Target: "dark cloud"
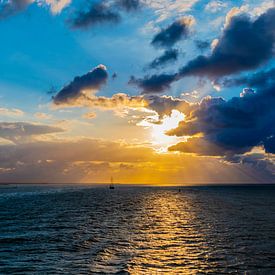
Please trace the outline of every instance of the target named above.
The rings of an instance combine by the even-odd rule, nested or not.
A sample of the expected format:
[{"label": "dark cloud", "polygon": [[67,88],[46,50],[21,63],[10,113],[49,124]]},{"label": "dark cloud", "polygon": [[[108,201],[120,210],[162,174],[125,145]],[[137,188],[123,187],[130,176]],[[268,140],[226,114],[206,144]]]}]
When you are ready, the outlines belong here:
[{"label": "dark cloud", "polygon": [[195,40],[195,44],[197,48],[201,51],[203,51],[209,48],[210,48],[210,42],[205,40]]},{"label": "dark cloud", "polygon": [[[241,97],[235,97],[228,101],[221,98],[206,98],[188,115],[184,121],[180,122],[178,127],[168,132],[169,135],[184,136],[194,136],[185,143],[176,145],[170,148],[170,150],[189,151],[193,150],[194,153],[215,155],[242,154],[249,151],[256,146],[263,146],[266,152],[274,153],[275,119],[275,93],[275,82],[273,78],[272,84],[259,88],[256,92],[251,89],[246,89],[241,93]],[[198,134],[202,134],[203,137],[195,139]],[[215,148],[212,153],[208,152],[211,147]],[[199,145],[203,140],[205,146]],[[198,142],[196,147],[194,141]]]},{"label": "dark cloud", "polygon": [[169,117],[174,109],[178,110],[186,115],[190,114],[191,111],[196,108],[197,104],[192,104],[188,102],[185,100],[178,98],[174,98],[170,96],[168,96],[148,95],[150,96],[145,96],[145,98],[147,102],[147,108],[148,108],[157,112],[161,119],[164,115],[169,115]]},{"label": "dark cloud", "polygon": [[158,34],[156,34],[151,43],[153,46],[158,47],[168,48],[171,47],[180,40],[187,37],[189,33],[189,29],[192,24],[193,24],[194,20],[192,17],[185,17],[181,19],[176,21],[170,25],[166,28],[161,30]]},{"label": "dark cloud", "polygon": [[118,6],[123,8],[124,9],[128,12],[134,11],[138,10],[141,6],[140,0],[117,0],[117,2]]},{"label": "dark cloud", "polygon": [[84,75],[75,77],[73,81],[58,92],[56,96],[52,97],[55,104],[63,104],[70,103],[70,101],[73,101],[82,95],[84,90],[95,90],[99,89],[102,85],[106,83],[108,76],[107,71],[105,66],[101,65],[99,65],[91,71]]},{"label": "dark cloud", "polygon": [[186,153],[190,153],[199,155],[216,156],[225,156],[226,151],[222,148],[213,143],[207,141],[206,139],[197,137],[193,137],[188,140],[188,142],[181,142],[175,145],[169,147],[169,151],[178,151]]},{"label": "dark cloud", "polygon": [[275,67],[271,69],[266,71],[262,71],[255,73],[254,74],[236,78],[228,78],[224,79],[218,83],[226,87],[237,86],[245,85],[245,86],[254,88],[266,86],[270,84],[275,78]]},{"label": "dark cloud", "polygon": [[269,153],[275,154],[275,135],[274,133],[271,137],[267,138],[264,144],[266,152]]},{"label": "dark cloud", "polygon": [[122,0],[110,1],[106,0],[94,4],[90,6],[87,10],[82,10],[77,12],[74,18],[68,21],[73,28],[77,28],[81,29],[91,27],[102,24],[111,23],[115,24],[121,22],[121,12],[128,12],[126,13],[137,11],[141,8],[142,4],[141,4],[140,0]]},{"label": "dark cloud", "polygon": [[254,153],[252,154],[247,154],[240,157],[240,163],[243,165],[250,166],[255,170],[261,171],[262,175],[264,176],[269,175],[272,180],[275,181],[275,158],[273,157],[269,158],[264,154],[258,153]]},{"label": "dark cloud", "polygon": [[5,1],[5,0],[0,2],[0,19],[4,19],[26,9],[27,6],[33,2],[32,0],[15,0]]},{"label": "dark cloud", "polygon": [[263,64],[273,55],[273,47],[275,40],[275,10],[274,8],[259,16],[254,22],[247,16],[243,14],[232,18],[229,24],[225,29],[216,46],[210,56],[199,56],[191,61],[180,70],[179,74],[183,77],[188,75],[203,76],[207,76],[214,79],[223,76],[240,72],[242,71],[254,69]]},{"label": "dark cloud", "polygon": [[61,128],[47,125],[34,124],[23,122],[1,122],[0,125],[0,137],[11,141],[16,142],[24,140],[26,138],[37,135],[42,135],[61,132],[65,131]]},{"label": "dark cloud", "polygon": [[275,8],[270,9],[253,21],[247,16],[243,14],[238,16],[234,16],[224,31],[212,53],[208,56],[201,55],[192,60],[179,70],[178,73],[147,76],[143,79],[140,79],[134,83],[145,90],[143,92],[161,92],[170,87],[171,83],[187,76],[192,76],[207,77],[213,80],[216,80],[222,77],[240,72],[254,69],[264,64],[273,56],[275,39]]},{"label": "dark cloud", "polygon": [[69,21],[70,25],[74,28],[85,28],[94,26],[99,24],[106,23],[118,23],[121,19],[121,17],[119,13],[111,7],[104,2],[100,3],[97,3],[93,5],[87,10],[79,11],[72,20]]},{"label": "dark cloud", "polygon": [[168,50],[167,50],[159,57],[155,59],[150,63],[149,67],[151,68],[155,68],[162,67],[162,66],[172,62],[174,62],[178,59],[179,51],[176,49],[170,49]]},{"label": "dark cloud", "polygon": [[131,84],[136,85],[142,89],[142,93],[144,94],[151,93],[161,93],[170,88],[170,86],[176,78],[177,74],[162,74],[160,75],[154,75],[149,77],[149,76],[142,79],[136,79],[136,78],[132,76],[129,82],[129,84]]}]

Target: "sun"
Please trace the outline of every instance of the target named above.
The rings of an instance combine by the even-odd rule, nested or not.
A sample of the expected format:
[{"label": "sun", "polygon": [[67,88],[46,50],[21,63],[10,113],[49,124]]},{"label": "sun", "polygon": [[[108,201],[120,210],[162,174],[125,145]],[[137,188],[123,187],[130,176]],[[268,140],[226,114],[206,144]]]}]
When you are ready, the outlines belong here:
[{"label": "sun", "polygon": [[151,116],[139,123],[139,126],[143,126],[150,129],[151,141],[152,145],[160,152],[166,152],[168,147],[174,144],[179,141],[179,138],[174,136],[169,136],[165,134],[167,131],[177,127],[179,122],[185,119],[185,115],[177,110],[172,110],[171,115],[165,115],[161,121],[159,121],[159,119],[158,115]]}]

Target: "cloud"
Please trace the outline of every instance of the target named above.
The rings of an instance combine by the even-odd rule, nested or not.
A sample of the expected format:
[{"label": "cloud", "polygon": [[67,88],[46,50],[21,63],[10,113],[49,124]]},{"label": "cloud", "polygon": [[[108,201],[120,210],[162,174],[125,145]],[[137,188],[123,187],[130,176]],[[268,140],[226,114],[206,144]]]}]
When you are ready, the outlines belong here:
[{"label": "cloud", "polygon": [[177,74],[159,74],[161,75],[157,75],[147,76],[142,79],[138,79],[133,76],[130,79],[129,84],[136,85],[140,88],[142,89],[142,94],[162,93],[166,90],[170,88],[170,85],[174,82],[177,77]]},{"label": "cloud", "polygon": [[71,27],[76,28],[86,28],[94,26],[99,24],[106,23],[118,23],[121,19],[121,18],[120,14],[106,3],[104,2],[100,2],[102,3],[97,3],[92,5],[87,9],[89,10],[84,10],[77,12],[77,13],[73,19],[69,20]]},{"label": "cloud", "polygon": [[57,14],[61,12],[63,9],[69,5],[70,5],[71,1],[72,0],[45,0],[46,3],[50,6],[51,10],[51,11],[53,14]]},{"label": "cloud", "polygon": [[243,14],[233,17],[229,24],[224,30],[221,36],[218,40],[211,54],[208,56],[201,55],[190,61],[176,73],[145,76],[144,79],[138,79],[132,78],[132,83],[142,88],[144,93],[150,92],[157,93],[161,93],[166,89],[168,89],[173,82],[187,76],[207,77],[213,80],[216,80],[225,76],[254,69],[265,64],[273,56],[274,50],[273,46],[275,41],[275,8],[268,10],[253,21],[247,16]]},{"label": "cloud", "polygon": [[[110,179],[108,174],[114,173],[119,167],[121,163],[132,163],[136,166],[137,163],[145,162],[153,157],[154,153],[152,149],[137,145],[131,145],[123,143],[92,139],[61,139],[63,140],[41,141],[35,141],[24,143],[20,143],[13,145],[0,145],[0,181],[33,182],[76,182],[83,181],[86,176],[88,182],[94,181],[95,178],[102,177],[106,180],[106,173]],[[116,167],[111,170],[112,166]]]},{"label": "cloud", "polygon": [[229,24],[225,29],[216,46],[213,50],[211,56],[199,56],[192,60],[185,66],[181,69],[179,73],[182,77],[190,75],[195,76],[207,76],[210,78],[219,78],[219,77],[257,68],[266,62],[273,56],[273,47],[275,40],[275,9],[269,9],[268,11],[260,16],[254,21],[245,15],[234,16],[231,20]]},{"label": "cloud", "polygon": [[226,151],[222,149],[222,148],[215,144],[207,141],[206,139],[197,137],[192,137],[194,138],[190,138],[185,142],[181,142],[175,145],[169,147],[169,151],[177,151],[187,153],[189,153],[206,156],[204,155],[211,156],[225,156],[226,152]]},{"label": "cloud", "polygon": [[217,1],[213,0],[215,1],[211,1],[205,6],[205,10],[212,13],[215,13],[227,7],[227,3],[225,3],[221,1]]},{"label": "cloud", "polygon": [[1,1],[0,6],[0,19],[4,19],[13,15],[26,9],[29,4],[33,3],[33,0],[11,0],[7,1]]},{"label": "cloud", "polygon": [[158,34],[157,33],[151,42],[152,45],[156,47],[167,48],[171,47],[175,44],[180,40],[187,37],[189,33],[190,26],[192,26],[193,25],[195,21],[193,17],[189,16],[186,16],[174,22],[166,28],[161,30]]},{"label": "cloud", "polygon": [[131,12],[135,12],[139,10],[142,6],[141,0],[122,0],[110,1],[106,0],[90,5],[87,9],[78,11],[74,17],[74,18],[70,19],[69,22],[72,28],[80,29],[93,27],[97,25],[109,23],[107,24],[115,24],[120,22],[122,17],[121,16],[121,12],[123,11],[127,13]]},{"label": "cloud", "polygon": [[71,0],[44,0],[40,1],[36,0],[4,0],[0,2],[0,20],[3,19],[7,18],[25,10],[30,4],[35,3],[39,6],[50,6],[51,11],[54,15],[59,13],[66,7],[71,3]]},{"label": "cloud", "polygon": [[267,153],[270,153],[275,154],[275,136],[273,133],[273,135],[267,138],[264,144],[265,149]]},{"label": "cloud", "polygon": [[[222,156],[227,155],[243,154],[250,151],[257,146],[262,146],[267,153],[274,153],[275,119],[275,108],[274,110],[275,99],[274,94],[275,84],[274,79],[272,83],[258,88],[256,92],[251,89],[244,89],[240,97],[234,97],[227,101],[221,98],[214,98],[208,97],[203,99],[199,105],[190,114],[186,116],[186,120],[180,122],[177,128],[171,130],[166,134],[180,136],[192,136],[186,143],[182,143],[169,148],[173,150],[185,151],[208,155],[218,155]],[[199,135],[203,137],[196,137]]]},{"label": "cloud", "polygon": [[156,22],[160,22],[168,19],[172,17],[176,14],[178,15],[182,15],[186,14],[186,12],[190,11],[193,6],[199,1],[197,0],[143,0],[143,3],[150,8],[154,10],[157,17]]},{"label": "cloud", "polygon": [[127,11],[127,12],[134,11],[138,10],[141,6],[142,5],[140,1],[141,0],[117,0],[117,5],[121,7]]},{"label": "cloud", "polygon": [[217,160],[176,154],[158,154],[150,148],[141,145],[93,139],[80,139],[66,139],[46,141],[34,141],[27,143],[21,143],[13,145],[0,145],[0,182],[33,183],[49,182],[53,183],[57,182],[62,183],[100,183],[104,182],[109,183],[111,174],[117,182],[124,183],[166,183],[172,180],[174,184],[194,183],[225,182],[250,182],[253,180],[259,182],[274,182],[274,176],[273,178],[266,174],[262,177],[258,170],[262,171],[263,167],[261,164],[260,169],[250,168],[250,164],[240,169],[239,164],[228,165]]},{"label": "cloud", "polygon": [[[125,109],[129,108],[136,109],[141,109],[145,108],[151,110],[155,112],[159,115],[160,119],[165,115],[170,116],[174,109],[186,114],[189,115],[191,111],[197,108],[198,103],[191,103],[183,99],[165,95],[161,96],[157,95],[144,95],[130,96],[126,94],[122,93],[114,94],[110,97],[91,95],[82,95],[78,97],[73,100],[67,101],[62,104],[57,105],[63,108],[64,107],[74,107],[72,106],[83,107],[96,108],[106,110],[116,110],[120,108]],[[95,112],[89,112],[82,117],[87,118],[95,118]]]},{"label": "cloud", "polygon": [[224,26],[227,27],[230,25],[231,21],[234,17],[235,16],[246,13],[249,11],[249,7],[248,5],[244,5],[240,7],[234,7],[227,13],[225,18],[225,22]]},{"label": "cloud", "polygon": [[130,108],[139,108],[147,106],[147,102],[143,96],[130,96],[126,94],[122,93],[118,93],[109,97],[92,95],[82,94],[69,100],[64,101],[57,103],[58,108],[59,107],[70,107],[74,106],[76,107],[83,106],[92,108],[107,109]]},{"label": "cloud", "polygon": [[48,119],[51,119],[52,117],[52,115],[44,113],[38,112],[34,114],[35,117],[39,119],[46,119],[44,120]]},{"label": "cloud", "polygon": [[56,105],[66,104],[70,104],[71,100],[73,102],[78,98],[85,95],[85,91],[89,91],[90,92],[96,90],[97,90],[103,85],[106,83],[108,76],[106,67],[103,65],[99,65],[91,71],[86,74],[82,76],[75,77],[73,81],[69,84],[62,88],[53,98],[53,100]]},{"label": "cloud", "polygon": [[169,63],[174,62],[178,59],[179,51],[176,49],[168,49],[170,50],[166,50],[160,57],[158,57],[151,62],[149,66],[151,68],[156,68],[161,67]]},{"label": "cloud", "polygon": [[23,116],[24,114],[24,112],[22,110],[14,108],[8,109],[10,108],[0,108],[0,116],[7,116],[14,117]]},{"label": "cloud", "polygon": [[178,98],[174,98],[171,96],[166,96],[150,95],[145,97],[148,103],[147,104],[146,108],[150,109],[158,113],[161,119],[164,115],[171,116],[172,110],[177,110],[186,115],[189,115],[192,110],[196,108],[197,104],[193,104],[188,102],[188,101]]},{"label": "cloud", "polygon": [[201,40],[195,40],[195,44],[197,48],[201,51],[203,51],[209,48],[210,48],[210,43],[209,41]]},{"label": "cloud", "polygon": [[94,112],[88,112],[84,114],[83,114],[82,118],[87,119],[92,119],[96,118],[96,113]]},{"label": "cloud", "polygon": [[271,83],[275,78],[275,68],[271,68],[271,69],[264,71],[257,72],[251,75],[233,78],[226,78],[222,80],[219,84],[221,84],[226,87],[238,86],[245,85],[245,86],[254,88],[266,86],[270,85]]},{"label": "cloud", "polygon": [[263,176],[268,175],[272,178],[275,179],[275,168],[274,170],[275,164],[275,155],[267,154],[266,154],[261,150],[258,148],[255,149],[250,152],[242,155],[237,155],[225,158],[225,162],[234,163],[238,163],[242,165],[244,167],[250,167],[255,170],[257,170],[261,172]]},{"label": "cloud", "polygon": [[12,123],[8,122],[1,122],[0,125],[0,137],[9,140],[13,142],[18,142],[30,137],[39,135],[43,135],[55,133],[59,133],[65,131],[61,128],[47,125],[35,124],[28,123],[24,122],[16,122]]}]

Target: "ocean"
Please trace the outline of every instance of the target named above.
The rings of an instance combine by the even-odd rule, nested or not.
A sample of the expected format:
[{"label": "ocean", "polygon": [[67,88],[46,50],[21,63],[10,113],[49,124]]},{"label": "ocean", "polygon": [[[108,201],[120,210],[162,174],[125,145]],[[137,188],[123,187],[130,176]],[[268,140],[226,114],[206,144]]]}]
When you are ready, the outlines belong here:
[{"label": "ocean", "polygon": [[112,191],[107,186],[49,185],[2,185],[0,189],[0,274],[275,274],[275,185],[225,186],[164,187],[150,187],[118,186]]}]

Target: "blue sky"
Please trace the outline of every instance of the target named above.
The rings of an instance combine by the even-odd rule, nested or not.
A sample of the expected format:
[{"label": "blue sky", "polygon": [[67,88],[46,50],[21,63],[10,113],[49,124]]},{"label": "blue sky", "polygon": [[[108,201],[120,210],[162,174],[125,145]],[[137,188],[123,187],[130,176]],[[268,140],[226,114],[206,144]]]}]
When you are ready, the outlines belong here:
[{"label": "blue sky", "polygon": [[[136,14],[124,15],[123,21],[118,25],[109,24],[82,30],[71,30],[66,22],[73,7],[67,7],[59,15],[52,15],[47,7],[43,8],[33,4],[23,12],[1,21],[0,28],[2,39],[0,47],[1,60],[0,67],[2,87],[11,86],[20,99],[19,89],[27,90],[27,94],[31,93],[38,97],[44,97],[46,92],[52,86],[59,88],[66,84],[76,75],[80,75],[101,63],[107,66],[111,72],[116,72],[119,76],[117,80],[106,88],[106,93],[110,95],[118,90],[133,93],[138,91],[127,85],[130,74],[142,75],[143,69],[157,53],[149,44],[154,34],[152,29],[146,30],[146,24],[157,19],[155,11],[146,9]],[[214,28],[207,28],[208,23],[223,15],[234,5],[234,1],[221,11],[214,13],[200,12],[208,1],[199,1],[186,13],[194,16],[197,22],[194,30],[195,36],[199,39],[213,39],[218,36],[223,22]],[[193,41],[181,41],[179,46],[186,55],[181,62],[197,54]],[[154,27],[159,29],[180,16],[176,13],[163,22],[156,23]],[[176,95],[179,89],[176,89],[170,93]],[[74,6],[83,5],[83,3],[75,3]],[[11,100],[8,95],[6,100]],[[7,90],[7,94],[12,93]]]}]

